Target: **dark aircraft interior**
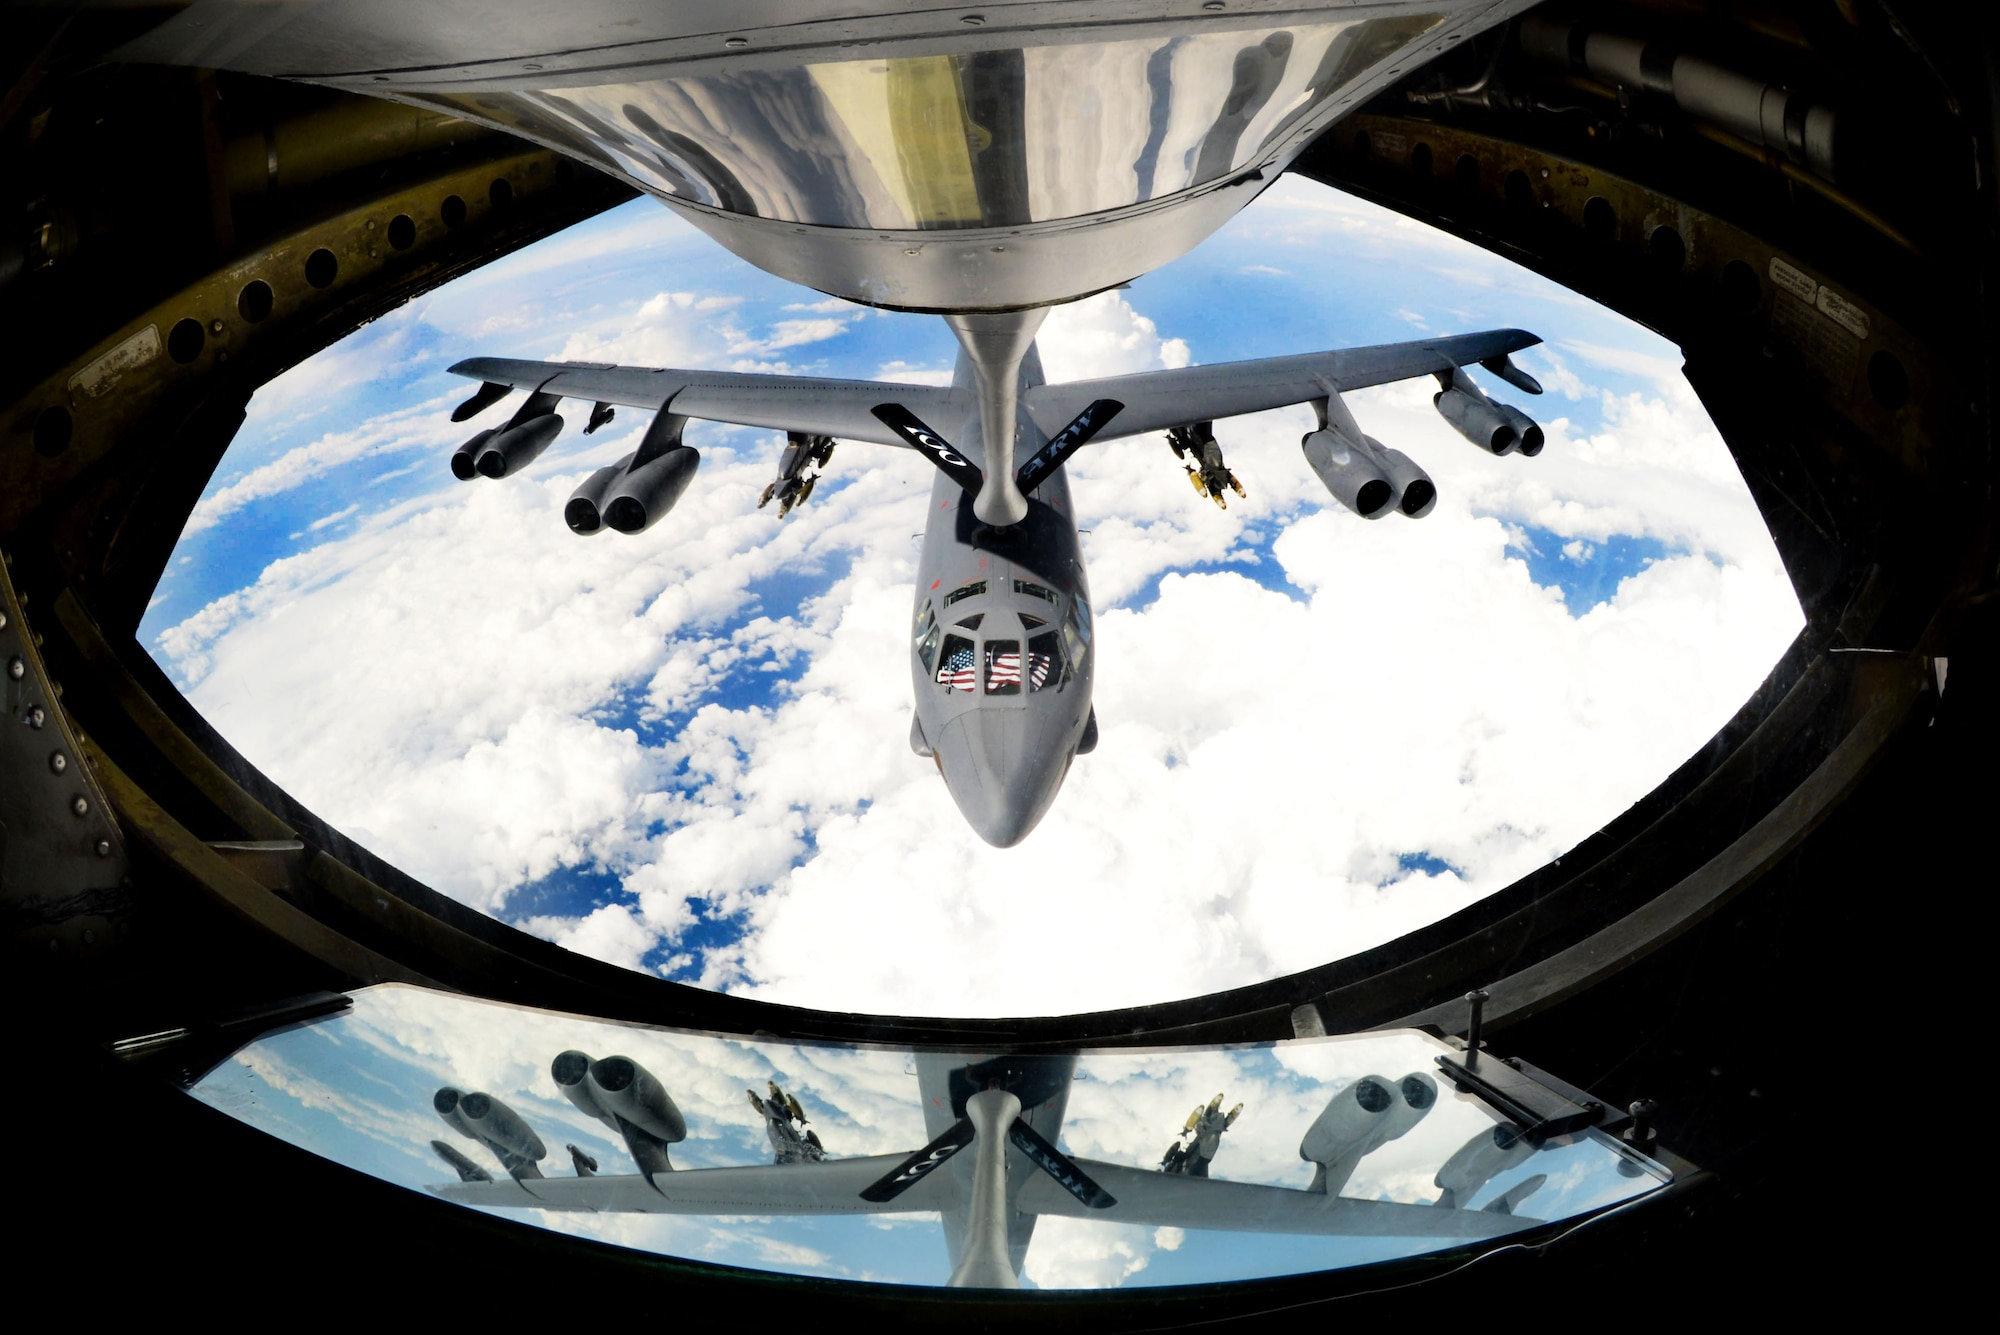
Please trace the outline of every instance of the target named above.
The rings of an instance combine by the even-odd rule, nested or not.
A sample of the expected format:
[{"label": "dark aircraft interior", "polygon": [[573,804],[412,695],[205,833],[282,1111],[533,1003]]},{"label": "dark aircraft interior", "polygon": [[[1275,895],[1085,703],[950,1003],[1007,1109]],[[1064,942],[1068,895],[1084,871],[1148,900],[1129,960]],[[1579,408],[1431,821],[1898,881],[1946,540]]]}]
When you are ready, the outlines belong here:
[{"label": "dark aircraft interior", "polygon": [[[1447,919],[1348,959],[1216,994],[1094,1014],[978,1020],[823,1012],[703,991],[575,955],[459,904],[367,852],[246,762],[187,702],[134,636],[173,545],[262,383],[401,303],[633,197],[629,186],[540,146],[389,102],[261,77],[110,59],[181,5],[26,4],[0,18],[0,329],[0,511],[8,717],[0,722],[0,917],[5,917],[8,1183],[21,1206],[14,1289],[79,1314],[111,1307],[198,1313],[518,1310],[740,1313],[923,1325],[1121,1330],[1434,1312],[1440,1322],[1619,1322],[1841,1311],[1870,1295],[1922,1307],[1961,1276],[1974,1231],[1947,1232],[1929,1196],[1963,1199],[1965,1147],[1920,1148],[1980,1122],[1944,1044],[1983,1032],[1956,1008],[1980,964],[2000,737],[2000,526],[1994,404],[2000,382],[2000,44],[1977,8],[1918,0],[1554,0],[1417,68],[1322,135],[1290,169],[1493,250],[1659,333],[1683,350],[1686,377],[1730,447],[1781,553],[1808,627],[1732,721],[1648,795],[1565,856]],[[626,1023],[749,1036],[1030,1053],[1251,1043],[1403,1025],[1553,1072],[1613,1127],[1680,1164],[1670,1188],[1576,1224],[1326,1273],[1138,1291],[1003,1293],[802,1279],[642,1253],[540,1230],[387,1185],[247,1128],[186,1096],[188,1084],[259,1035],[339,1010],[347,991],[389,981]],[[1693,53],[1764,90],[1761,130],[1687,88],[1672,56]],[[95,350],[150,311],[165,352]],[[1827,280],[1809,305],[1772,251],[1803,257]],[[1073,968],[1112,943],[1066,940]]]}]

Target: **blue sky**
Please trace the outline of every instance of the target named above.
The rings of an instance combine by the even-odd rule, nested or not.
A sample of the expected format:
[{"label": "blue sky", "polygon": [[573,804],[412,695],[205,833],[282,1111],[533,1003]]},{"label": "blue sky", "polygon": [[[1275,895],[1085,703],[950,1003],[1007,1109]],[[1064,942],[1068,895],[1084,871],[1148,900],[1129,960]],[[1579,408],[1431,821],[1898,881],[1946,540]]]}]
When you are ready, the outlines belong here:
[{"label": "blue sky", "polygon": [[[433,1114],[430,1097],[443,1084],[494,1094],[524,1117],[551,1151],[541,1168],[551,1177],[571,1174],[565,1144],[578,1144],[606,1175],[633,1171],[621,1145],[561,1097],[547,1071],[554,1053],[574,1046],[594,1056],[628,1054],[662,1079],[688,1122],[689,1137],[670,1151],[677,1170],[769,1162],[761,1121],[743,1096],[773,1078],[798,1099],[833,1156],[911,1151],[926,1142],[910,1054],[893,1050],[810,1047],[640,1029],[394,985],[360,991],[350,1013],[265,1037],[226,1062],[197,1085],[194,1096],[256,1127],[349,1166],[418,1191],[456,1177],[428,1147],[441,1138],[500,1176],[496,1161]],[[1211,1172],[1233,1180],[1304,1189],[1314,1169],[1298,1155],[1303,1134],[1331,1098],[1364,1074],[1398,1082],[1409,1072],[1434,1072],[1438,1042],[1408,1031],[1235,1049],[1084,1054],[1072,1087],[1061,1143],[1071,1155],[1151,1169],[1193,1108],[1219,1092],[1244,1111],[1224,1137]],[[646,1250],[795,1273],[918,1284],[941,1284],[950,1270],[936,1214],[807,1218],[596,1215],[504,1210],[506,1216]],[[1419,1239],[1299,1237],[1100,1223],[1052,1217],[1039,1221],[1024,1273],[1031,1286],[1075,1288],[1195,1283],[1324,1269],[1421,1252],[1431,1245]],[[1628,1199],[1657,1185],[1653,1176],[1619,1171],[1619,1155],[1589,1136],[1554,1141],[1498,1173],[1465,1203],[1478,1209],[1537,1175],[1547,1179],[1520,1204],[1522,1216],[1558,1220]],[[1481,1103],[1445,1088],[1421,1121],[1362,1160],[1343,1195],[1426,1205],[1438,1199],[1437,1171],[1460,1147],[1497,1124]]]},{"label": "blue sky", "polygon": [[[1333,506],[1299,457],[1304,408],[1221,423],[1217,432],[1250,496],[1221,513],[1194,494],[1157,438],[1093,446],[1070,466],[1099,621],[1099,751],[1078,761],[1050,818],[1017,850],[990,850],[965,829],[931,767],[906,749],[911,686],[903,642],[926,465],[904,452],[846,443],[810,504],[783,521],[754,507],[781,445],[773,433],[695,423],[703,467],[679,510],[644,536],[573,538],[559,508],[582,473],[631,449],[646,413],[582,438],[581,415],[525,477],[456,484],[445,456],[471,430],[446,418],[470,387],[443,368],[474,354],[939,380],[954,349],[940,320],[854,308],[750,269],[649,200],[622,206],[396,310],[265,387],[189,523],[140,633],[164,666],[238,748],[321,814],[431,885],[577,950],[691,982],[809,1004],[913,1013],[1047,1013],[1189,995],[1288,972],[1386,940],[1492,892],[1595,831],[1699,747],[1754,688],[1802,623],[1767,532],[1668,344],[1568,291],[1412,221],[1289,176],[1189,256],[1119,291],[1053,313],[1039,341],[1053,380],[1520,325],[1548,341],[1518,358],[1550,388],[1539,400],[1487,383],[1543,420],[1551,442],[1538,460],[1481,456],[1436,418],[1428,380],[1349,396],[1364,429],[1417,458],[1441,485],[1436,514],[1367,524]],[[1040,941],[1045,923],[1119,947],[1087,977],[1047,959]]]}]

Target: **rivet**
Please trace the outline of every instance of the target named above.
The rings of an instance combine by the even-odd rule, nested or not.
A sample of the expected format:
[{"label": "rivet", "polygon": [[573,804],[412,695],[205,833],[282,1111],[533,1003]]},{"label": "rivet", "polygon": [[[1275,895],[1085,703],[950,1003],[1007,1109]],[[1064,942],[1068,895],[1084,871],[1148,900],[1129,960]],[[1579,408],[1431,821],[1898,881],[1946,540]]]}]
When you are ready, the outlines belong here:
[{"label": "rivet", "polygon": [[8,618],[4,612],[0,610],[0,630],[4,630],[8,624]]},{"label": "rivet", "polygon": [[993,253],[1003,253],[1007,248],[1003,245],[995,245],[990,248]]},{"label": "rivet", "polygon": [[364,230],[373,231],[375,227],[375,221],[372,219],[367,219],[364,224]]},{"label": "rivet", "polygon": [[19,681],[25,676],[26,668],[24,660],[18,655],[10,658],[7,669],[8,675],[11,680]]},{"label": "rivet", "polygon": [[39,729],[43,727],[46,721],[46,713],[43,707],[38,704],[30,707],[26,713],[26,721],[33,729]]},{"label": "rivet", "polygon": [[1206,0],[1202,7],[1206,11],[1213,12],[1220,11],[1226,8],[1225,0]]},{"label": "rivet", "polygon": [[921,252],[920,248],[909,248],[904,251],[904,255],[913,256],[919,255]]},{"label": "rivet", "polygon": [[112,845],[108,839],[99,839],[94,846],[96,855],[100,857],[109,857],[112,851]]},{"label": "rivet", "polygon": [[986,20],[982,14],[968,14],[961,17],[960,21],[963,26],[976,27],[983,26]]},{"label": "rivet", "polygon": [[68,766],[68,759],[62,751],[56,751],[50,755],[49,765],[51,770],[54,774],[60,775],[64,773]]},{"label": "rivet", "polygon": [[211,321],[210,330],[212,334],[219,335],[224,331],[224,323],[219,319]]},{"label": "rivet", "polygon": [[749,42],[747,38],[739,36],[735,36],[725,40],[724,44],[727,49],[740,49],[748,46]]},{"label": "rivet", "polygon": [[60,944],[58,940],[51,938],[48,943],[49,951],[52,954],[58,953],[60,949]]},{"label": "rivet", "polygon": [[93,929],[86,928],[83,932],[82,936],[84,945],[93,945],[95,941],[95,934]]},{"label": "rivet", "polygon": [[80,818],[88,815],[90,808],[87,798],[81,795],[76,795],[70,805],[74,815]]}]

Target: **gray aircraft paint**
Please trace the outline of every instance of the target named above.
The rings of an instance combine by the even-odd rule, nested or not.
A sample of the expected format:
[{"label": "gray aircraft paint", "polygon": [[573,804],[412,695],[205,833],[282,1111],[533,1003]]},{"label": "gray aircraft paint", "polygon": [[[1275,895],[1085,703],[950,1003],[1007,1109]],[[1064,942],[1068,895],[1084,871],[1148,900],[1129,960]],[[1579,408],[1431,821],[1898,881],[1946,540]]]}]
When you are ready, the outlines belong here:
[{"label": "gray aircraft paint", "polygon": [[[910,651],[916,722],[911,740],[924,742],[965,819],[988,843],[1008,848],[1027,836],[1051,806],[1082,738],[1090,713],[1095,654],[1087,646],[1092,613],[1066,474],[1059,467],[1027,498],[1021,522],[1000,529],[985,524],[973,512],[971,497],[940,471],[933,485],[918,572]],[[1066,626],[1083,628],[1084,650],[1073,662],[1051,663],[1044,687],[1035,689],[1029,645],[1036,637],[1052,635],[1060,647]],[[973,691],[967,692],[938,681],[944,644],[953,635],[972,644]],[[1012,693],[989,692],[987,646],[1009,642],[1015,646],[1018,679]],[[1039,426],[1023,411],[1013,457],[1030,455],[1047,441]],[[1019,368],[1021,390],[1042,384],[1040,359],[1031,345]],[[985,457],[976,410],[960,427],[964,451]],[[963,355],[956,376],[962,382],[974,373]],[[952,594],[984,585],[983,590],[947,603]],[[1054,603],[1030,589],[1054,592]]]}]

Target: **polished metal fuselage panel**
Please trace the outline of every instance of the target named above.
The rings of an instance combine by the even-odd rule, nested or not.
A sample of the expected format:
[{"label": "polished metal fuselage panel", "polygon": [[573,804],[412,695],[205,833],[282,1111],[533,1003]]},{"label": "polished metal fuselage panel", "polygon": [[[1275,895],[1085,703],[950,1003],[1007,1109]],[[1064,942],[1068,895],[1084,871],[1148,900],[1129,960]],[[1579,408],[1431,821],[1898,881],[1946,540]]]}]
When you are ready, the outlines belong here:
[{"label": "polished metal fuselage panel", "polygon": [[1058,303],[1125,282],[1185,253],[1243,207],[1328,125],[1421,62],[1526,7],[1525,0],[1387,0],[1374,4],[1299,3],[1256,13],[1210,12],[1142,0],[1086,5],[1067,0],[985,6],[979,15],[915,4],[653,6],[620,0],[554,10],[525,3],[412,6],[341,0],[277,12],[248,0],[203,0],[126,50],[125,56],[303,79],[440,110],[542,143],[625,179],[675,208],[726,247],[770,272],[855,301],[907,309],[986,312]]}]

